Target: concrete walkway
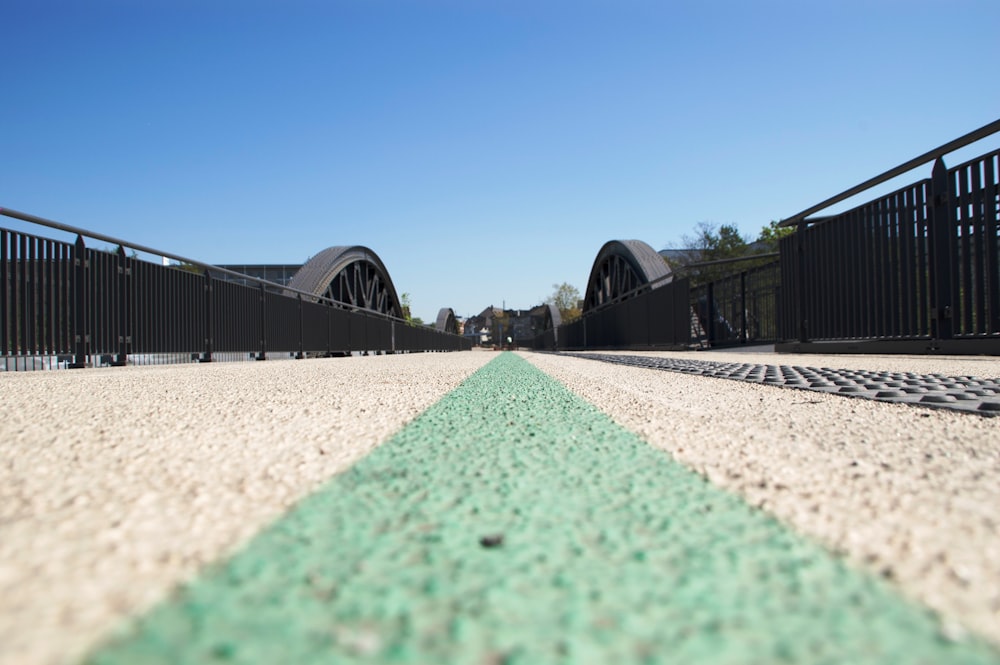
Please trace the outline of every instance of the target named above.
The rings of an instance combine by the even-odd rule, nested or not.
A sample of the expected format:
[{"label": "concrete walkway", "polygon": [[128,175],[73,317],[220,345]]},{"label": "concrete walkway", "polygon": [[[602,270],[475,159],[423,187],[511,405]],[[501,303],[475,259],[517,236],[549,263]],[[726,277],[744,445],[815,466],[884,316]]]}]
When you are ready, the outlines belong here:
[{"label": "concrete walkway", "polygon": [[[247,541],[301,499],[327,482],[498,355],[487,352],[270,363],[116,369],[0,376],[0,663],[73,663],[109,636],[125,619],[142,614],[213,560],[253,548]],[[911,600],[902,614],[930,607],[940,616],[915,632],[970,662],[998,662],[996,650],[977,646],[976,634],[1000,646],[1000,573],[996,568],[1000,538],[992,509],[1000,503],[1000,420],[936,412],[545,355],[523,356],[650,443],[686,467],[745,500],[736,504],[749,515],[775,515],[807,549],[814,542],[845,555],[851,566],[883,580],[868,586]],[[546,605],[539,604],[523,634],[524,654],[541,628],[568,636],[552,646],[555,660],[586,663],[588,652],[667,662],[680,640],[661,620],[643,640],[609,640],[605,650],[572,636],[572,616],[540,627]],[[326,645],[371,663],[390,660],[384,633],[345,621],[329,628]],[[447,658],[449,644],[474,643],[493,659],[521,654],[507,626],[508,642],[489,642],[490,623],[452,621],[445,622],[456,632],[434,642]],[[421,430],[412,463],[430,461],[444,480],[452,468],[431,455],[441,444],[461,445],[456,425]],[[612,624],[642,626],[670,603],[669,594],[657,602],[609,604]],[[520,429],[522,439],[551,432],[546,398],[528,382],[517,398],[541,407]],[[505,523],[458,531],[474,539],[476,556],[495,553],[488,539],[517,527]],[[926,370],[910,358],[912,371],[999,376],[998,361]],[[240,640],[222,640],[209,650],[215,660],[272,662],[240,651]],[[736,599],[704,623],[685,623],[688,633],[709,636],[699,625],[725,629]],[[849,642],[855,633],[828,616],[829,642]],[[639,576],[654,580],[663,568],[654,558],[633,563]],[[791,662],[814,662],[790,640],[778,641]],[[496,464],[483,470],[537,477],[532,468]],[[874,370],[884,359],[835,358],[822,365],[866,362]],[[547,565],[557,576],[565,547],[557,543]],[[447,501],[429,517],[451,524]],[[354,607],[377,585],[359,584]],[[607,593],[616,584],[595,582],[587,592]],[[721,651],[692,651],[692,656],[727,653],[723,629]],[[392,446],[379,448],[382,461],[393,461]],[[835,649],[825,653],[834,660],[854,653]],[[610,464],[619,457],[615,445],[604,452]],[[556,501],[549,496],[534,499],[535,508]],[[647,525],[635,527],[652,538],[658,530]],[[643,503],[625,492],[618,503]],[[521,422],[525,415],[512,410],[509,422]],[[587,465],[583,482],[601,469]],[[400,646],[395,655],[423,653]],[[492,595],[476,596],[489,610]],[[699,561],[696,547],[689,552],[692,567]],[[442,603],[457,602],[442,590]],[[558,458],[543,468],[561,468]],[[497,549],[515,546],[504,538]]]}]

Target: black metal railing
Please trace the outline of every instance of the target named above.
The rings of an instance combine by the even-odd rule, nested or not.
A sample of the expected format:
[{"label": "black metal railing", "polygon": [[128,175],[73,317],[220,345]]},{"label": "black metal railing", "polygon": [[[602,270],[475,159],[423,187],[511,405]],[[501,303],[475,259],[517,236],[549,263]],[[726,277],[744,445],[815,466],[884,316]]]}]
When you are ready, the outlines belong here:
[{"label": "black metal railing", "polygon": [[[471,348],[468,340],[394,318],[216,267],[0,207],[0,214],[77,234],[75,243],[62,242],[8,229],[0,229],[0,369],[24,369],[62,366],[66,367],[229,358],[267,359],[268,354],[305,355],[334,355],[355,352],[448,351]],[[126,248],[176,259],[181,266],[163,266],[126,255]],[[118,245],[117,251],[103,251],[85,246],[84,236]],[[240,279],[242,283],[221,279],[220,274]]]},{"label": "black metal railing", "polygon": [[525,345],[538,350],[636,349],[676,349],[771,343],[778,339],[777,327],[781,274],[776,254],[764,254],[716,262],[730,264],[752,261],[759,264],[732,273],[724,277],[692,287],[688,278],[679,279],[676,274],[641,286],[585,313],[581,318],[542,333],[527,341]]},{"label": "black metal railing", "polygon": [[[779,241],[778,261],[745,270],[693,287],[677,282],[650,289],[654,284],[645,285],[533,342],[538,349],[651,348],[688,345],[709,346],[776,342],[777,351],[955,352],[1000,355],[1000,149],[947,169],[943,157],[1000,131],[998,120],[868,180],[781,222],[781,227],[796,226],[795,232]],[[833,217],[808,217],[933,160],[933,175]],[[674,295],[681,289],[691,292],[689,299]],[[668,297],[674,298],[669,305],[652,303]],[[690,322],[690,336],[682,331]]]},{"label": "black metal railing", "polygon": [[774,343],[778,338],[777,323],[781,289],[781,274],[778,260],[772,260],[765,264],[742,270],[691,289],[691,307],[697,318],[699,328],[692,334],[697,338],[692,340],[702,346],[718,347],[738,345]]},{"label": "black metal railing", "polygon": [[688,279],[675,279],[667,283],[643,285],[600,306],[589,310],[578,319],[537,335],[528,342],[527,346],[541,350],[629,349],[654,349],[685,348],[691,341],[690,288]]},{"label": "black metal railing", "polygon": [[[934,161],[932,176],[830,218],[807,219],[803,212],[782,224],[797,223],[797,231],[779,243],[783,288],[779,321],[780,350],[796,350],[910,352],[1000,353],[1000,151],[994,151],[949,169],[943,160],[941,149],[927,153]],[[1000,132],[1000,121],[986,127]],[[981,138],[983,129],[967,136]]]}]

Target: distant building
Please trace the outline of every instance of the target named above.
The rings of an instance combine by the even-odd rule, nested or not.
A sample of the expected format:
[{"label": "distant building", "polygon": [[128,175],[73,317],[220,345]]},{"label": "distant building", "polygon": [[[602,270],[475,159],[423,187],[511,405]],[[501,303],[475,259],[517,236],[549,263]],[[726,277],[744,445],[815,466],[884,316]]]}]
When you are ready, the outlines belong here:
[{"label": "distant building", "polygon": [[[230,265],[221,265],[217,267],[254,277],[286,286],[296,272],[301,268],[303,264],[234,264]],[[218,275],[228,281],[239,281],[238,278],[228,275]]]},{"label": "distant building", "polygon": [[547,304],[541,304],[529,310],[510,309],[504,310],[491,306],[486,308],[478,315],[470,317],[465,322],[464,335],[478,345],[506,345],[508,336],[515,343],[523,343],[550,328],[559,326],[559,311]]},{"label": "distant building", "polygon": [[468,317],[465,322],[463,335],[472,341],[475,345],[487,345],[493,343],[493,337],[494,333],[493,328],[495,317],[503,315],[503,310],[496,308],[491,305],[485,309],[478,315]]}]

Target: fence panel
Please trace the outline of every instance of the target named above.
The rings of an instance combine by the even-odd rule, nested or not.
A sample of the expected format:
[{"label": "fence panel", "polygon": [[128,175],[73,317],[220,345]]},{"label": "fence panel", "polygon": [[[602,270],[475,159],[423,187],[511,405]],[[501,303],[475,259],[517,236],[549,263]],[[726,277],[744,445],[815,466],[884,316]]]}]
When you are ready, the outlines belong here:
[{"label": "fence panel", "polygon": [[71,324],[72,304],[69,278],[71,245],[0,228],[0,316],[0,356],[53,356],[72,352]]},{"label": "fence panel", "polygon": [[302,304],[298,297],[293,297],[263,290],[257,287],[263,294],[267,335],[265,339],[265,346],[268,352],[293,353],[300,357],[304,352],[304,326]]},{"label": "fence panel", "polygon": [[[902,350],[939,350],[942,342],[979,340],[974,352],[997,353],[1000,324],[1000,151],[994,151],[948,170],[940,158],[935,163],[932,176],[812,226],[801,224],[798,232],[780,243],[782,291],[778,331],[781,339],[801,341],[844,341],[927,342],[925,346],[898,347]],[[968,347],[951,344],[947,348],[959,352]]]},{"label": "fence panel", "polygon": [[954,306],[952,317],[955,336],[975,337],[1000,333],[1000,253],[998,235],[1000,227],[1000,198],[998,180],[1000,173],[1000,150],[962,164],[948,171],[954,227],[955,248],[954,261],[961,267],[956,272],[952,293]]},{"label": "fence panel", "polygon": [[785,293],[782,308],[784,319],[778,327],[781,338],[818,340],[915,338],[929,335],[928,302],[931,259],[928,254],[930,214],[926,203],[931,180],[924,180],[846,212],[833,219],[798,230],[794,235],[780,241],[780,281]]},{"label": "fence panel", "polygon": [[[81,235],[71,244],[0,228],[0,357],[4,358],[0,369],[26,369],[55,366],[54,359],[74,368],[97,364],[151,363],[198,359],[211,360],[216,351],[261,357],[267,351],[288,352],[294,355],[403,350],[458,350],[472,347],[465,339],[423,327],[412,327],[374,312],[351,310],[286,295],[284,289],[248,278],[232,280],[210,266],[203,269],[185,264],[165,266],[127,256],[124,246],[109,252],[87,247]],[[0,209],[3,214],[29,221],[36,218]],[[43,219],[37,223],[66,229]]]}]

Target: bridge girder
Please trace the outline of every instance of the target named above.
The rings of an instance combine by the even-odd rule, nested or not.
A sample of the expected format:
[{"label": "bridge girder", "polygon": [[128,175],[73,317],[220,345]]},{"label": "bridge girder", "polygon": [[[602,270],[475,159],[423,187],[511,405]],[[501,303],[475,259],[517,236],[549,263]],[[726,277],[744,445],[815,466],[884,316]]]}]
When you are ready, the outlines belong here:
[{"label": "bridge girder", "polygon": [[671,281],[672,271],[663,258],[645,242],[638,240],[613,240],[606,243],[599,252],[592,267],[585,294],[583,311],[587,311],[618,299],[630,292],[647,285],[651,288],[656,288]]},{"label": "bridge girder", "polygon": [[361,246],[334,246],[325,249],[314,256],[297,271],[287,286],[292,288],[337,301],[362,309],[370,310],[402,319],[402,307],[395,288],[383,262],[371,249]]}]

